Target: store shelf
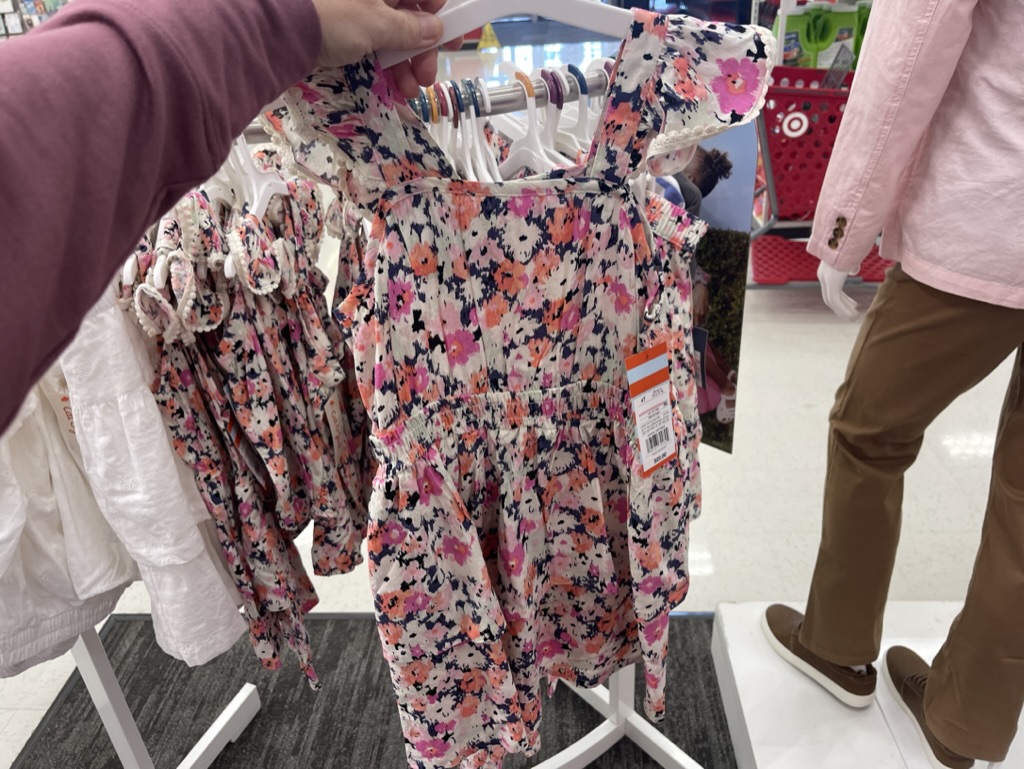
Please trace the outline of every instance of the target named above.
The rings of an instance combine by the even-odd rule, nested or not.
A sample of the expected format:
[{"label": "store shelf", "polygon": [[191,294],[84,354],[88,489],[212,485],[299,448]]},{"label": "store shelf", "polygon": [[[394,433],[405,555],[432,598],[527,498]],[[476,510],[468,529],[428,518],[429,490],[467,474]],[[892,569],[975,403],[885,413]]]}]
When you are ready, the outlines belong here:
[{"label": "store shelf", "polygon": [[[713,651],[718,677],[740,769],[931,769],[918,735],[880,677],[876,703],[863,711],[847,708],[776,655],[764,637],[760,622],[768,603],[722,604],[716,614]],[[888,605],[883,650],[893,645],[905,645],[930,660],[941,646],[949,626],[961,607],[957,604],[940,602],[895,602]],[[1024,739],[1018,739],[1003,767],[1024,767]]]}]

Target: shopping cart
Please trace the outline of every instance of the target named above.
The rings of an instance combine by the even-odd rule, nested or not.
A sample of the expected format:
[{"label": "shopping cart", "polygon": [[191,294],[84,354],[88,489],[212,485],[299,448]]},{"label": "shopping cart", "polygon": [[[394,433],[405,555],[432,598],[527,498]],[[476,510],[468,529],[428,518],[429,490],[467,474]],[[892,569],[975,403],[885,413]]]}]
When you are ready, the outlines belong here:
[{"label": "shopping cart", "polygon": [[[806,241],[787,237],[810,227],[846,104],[854,73],[848,73],[838,87],[829,87],[829,71],[777,65],[773,71],[765,106],[757,122],[763,178],[758,194],[768,198],[763,224],[752,233],[751,257],[754,282],[761,284],[775,285],[798,281],[816,280],[818,260],[806,253]],[[881,259],[876,247],[863,263],[859,276],[866,281],[881,281],[889,264]]]}]

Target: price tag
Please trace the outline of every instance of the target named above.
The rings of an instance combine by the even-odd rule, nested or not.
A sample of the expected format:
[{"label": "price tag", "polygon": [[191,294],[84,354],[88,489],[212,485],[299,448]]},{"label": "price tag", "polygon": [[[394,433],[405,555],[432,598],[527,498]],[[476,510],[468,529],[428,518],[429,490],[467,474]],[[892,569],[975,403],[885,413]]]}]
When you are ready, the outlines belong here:
[{"label": "price tag", "polygon": [[630,392],[636,423],[644,475],[647,476],[676,457],[676,438],[673,426],[673,410],[671,401],[668,346],[663,343],[628,358],[626,362]]}]

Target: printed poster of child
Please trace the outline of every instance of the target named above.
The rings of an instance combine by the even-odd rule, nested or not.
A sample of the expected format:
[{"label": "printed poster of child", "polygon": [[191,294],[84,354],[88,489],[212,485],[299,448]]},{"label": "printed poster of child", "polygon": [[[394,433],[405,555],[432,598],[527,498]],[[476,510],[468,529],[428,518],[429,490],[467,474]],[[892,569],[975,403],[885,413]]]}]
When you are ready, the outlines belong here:
[{"label": "printed poster of child", "polygon": [[750,235],[757,159],[756,126],[749,124],[728,131],[701,144],[685,170],[674,177],[689,213],[708,222],[709,228],[697,251],[692,269],[693,281],[692,297],[699,382],[698,398],[705,443],[731,453],[738,393],[742,329],[749,260]]}]

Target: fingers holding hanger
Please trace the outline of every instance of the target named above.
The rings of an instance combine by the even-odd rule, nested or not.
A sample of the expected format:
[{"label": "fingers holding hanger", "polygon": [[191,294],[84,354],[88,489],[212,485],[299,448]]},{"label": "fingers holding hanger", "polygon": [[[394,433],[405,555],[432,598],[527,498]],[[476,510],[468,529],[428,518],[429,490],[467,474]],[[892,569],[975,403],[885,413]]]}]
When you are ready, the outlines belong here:
[{"label": "fingers holding hanger", "polygon": [[[422,12],[432,14],[436,14],[447,5],[447,0],[383,0],[389,5],[394,8],[417,12]],[[464,38],[460,36],[451,40],[443,42],[442,48],[451,51],[455,51],[460,50],[464,42]]]},{"label": "fingers holding hanger", "polygon": [[[421,4],[396,3],[396,0],[314,0],[321,24],[322,38],[319,67],[332,67],[352,64],[378,50],[418,50],[437,47],[443,35],[443,24],[434,12],[422,9]],[[428,8],[436,7],[437,0],[424,0]]]}]

